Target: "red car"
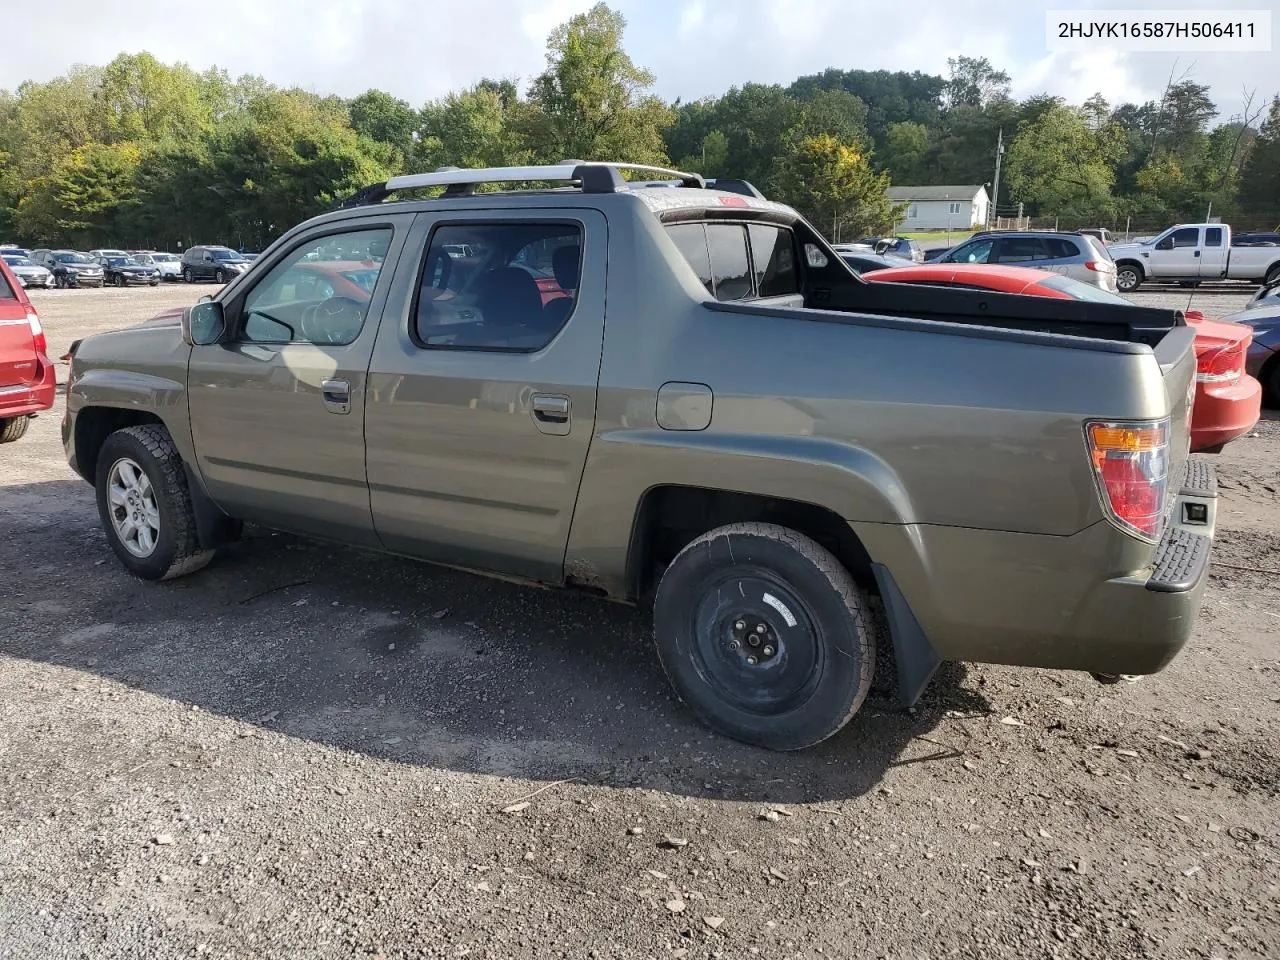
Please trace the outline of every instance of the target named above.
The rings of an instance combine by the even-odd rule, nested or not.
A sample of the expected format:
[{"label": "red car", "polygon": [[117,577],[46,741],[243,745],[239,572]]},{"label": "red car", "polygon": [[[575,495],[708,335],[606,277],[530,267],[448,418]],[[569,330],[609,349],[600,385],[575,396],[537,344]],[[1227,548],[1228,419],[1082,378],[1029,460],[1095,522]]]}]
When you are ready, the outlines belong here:
[{"label": "red car", "polygon": [[15,441],[26,432],[29,420],[35,413],[52,407],[56,389],[56,375],[54,366],[47,355],[47,344],[35,307],[29,300],[24,289],[0,257],[0,443]]},{"label": "red car", "polygon": [[[1200,311],[1185,311],[1186,320],[1195,327],[1195,349],[1197,360],[1197,383],[1192,426],[1192,450],[1215,452],[1226,443],[1251,431],[1260,418],[1262,391],[1259,381],[1245,372],[1245,360],[1253,332],[1247,325],[1206,320]],[[1045,270],[1011,266],[944,263],[891,268],[864,274],[862,278],[872,283],[895,282],[984,289],[1014,294],[1128,304],[1123,297]]]}]

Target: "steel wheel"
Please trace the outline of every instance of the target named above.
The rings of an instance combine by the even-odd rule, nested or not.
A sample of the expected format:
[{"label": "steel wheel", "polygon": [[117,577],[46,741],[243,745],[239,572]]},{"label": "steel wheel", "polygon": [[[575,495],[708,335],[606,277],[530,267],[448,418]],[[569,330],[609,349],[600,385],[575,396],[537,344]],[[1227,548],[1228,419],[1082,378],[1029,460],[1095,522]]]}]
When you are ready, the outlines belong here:
[{"label": "steel wheel", "polygon": [[147,475],[135,461],[126,457],[115,461],[109,469],[107,495],[112,525],[121,544],[132,556],[147,558],[154,552],[160,531],[160,514],[153,487]]}]

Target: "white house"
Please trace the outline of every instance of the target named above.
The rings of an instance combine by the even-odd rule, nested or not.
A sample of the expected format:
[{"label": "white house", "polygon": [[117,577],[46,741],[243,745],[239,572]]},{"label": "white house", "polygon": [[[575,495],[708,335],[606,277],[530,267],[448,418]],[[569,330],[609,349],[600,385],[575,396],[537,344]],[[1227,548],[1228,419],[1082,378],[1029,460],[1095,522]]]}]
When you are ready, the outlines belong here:
[{"label": "white house", "polygon": [[898,227],[899,231],[942,229],[963,230],[985,226],[988,217],[989,197],[984,185],[945,185],[941,186],[910,186],[890,187],[887,195],[892,202],[905,204],[905,217]]}]

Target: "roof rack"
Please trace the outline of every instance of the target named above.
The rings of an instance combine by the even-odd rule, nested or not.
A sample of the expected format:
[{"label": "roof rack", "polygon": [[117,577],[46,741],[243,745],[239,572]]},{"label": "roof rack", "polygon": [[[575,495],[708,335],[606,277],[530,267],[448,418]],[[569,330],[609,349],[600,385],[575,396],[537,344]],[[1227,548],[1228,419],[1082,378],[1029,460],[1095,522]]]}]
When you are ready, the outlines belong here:
[{"label": "roof rack", "polygon": [[620,172],[626,170],[667,176],[679,180],[682,186],[704,188],[706,183],[700,175],[661,167],[639,164],[566,160],[559,164],[484,168],[443,167],[428,173],[401,175],[382,183],[368,186],[334,205],[333,210],[379,203],[393,192],[432,187],[444,187],[444,197],[470,196],[478,184],[543,182],[560,183],[578,187],[583,193],[614,193],[628,190],[628,184]]}]

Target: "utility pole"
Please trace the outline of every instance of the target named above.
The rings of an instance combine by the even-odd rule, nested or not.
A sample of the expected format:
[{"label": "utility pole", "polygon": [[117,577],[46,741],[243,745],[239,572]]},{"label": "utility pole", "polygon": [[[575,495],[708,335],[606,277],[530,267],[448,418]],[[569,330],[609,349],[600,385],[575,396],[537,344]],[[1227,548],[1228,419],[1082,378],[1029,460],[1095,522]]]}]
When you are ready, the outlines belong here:
[{"label": "utility pole", "polygon": [[993,218],[998,218],[998,211],[997,207],[1000,178],[1002,156],[1004,151],[1001,126],[998,135],[998,143],[997,143],[993,194],[990,200],[990,212],[988,218],[988,226],[991,226],[991,222]]}]

